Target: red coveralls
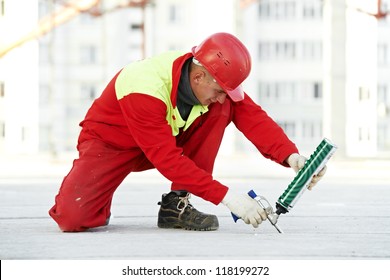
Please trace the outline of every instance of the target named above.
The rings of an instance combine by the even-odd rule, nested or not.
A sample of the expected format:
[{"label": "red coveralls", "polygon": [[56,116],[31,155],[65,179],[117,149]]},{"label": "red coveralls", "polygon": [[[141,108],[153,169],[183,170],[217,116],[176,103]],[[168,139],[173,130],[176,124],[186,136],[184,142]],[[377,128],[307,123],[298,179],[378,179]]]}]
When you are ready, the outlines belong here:
[{"label": "red coveralls", "polygon": [[[129,173],[155,168],[163,175],[172,182],[171,190],[185,190],[217,205],[221,202],[229,188],[212,178],[213,165],[227,125],[231,122],[248,138],[265,157],[286,166],[284,161],[290,154],[298,152],[297,148],[288,138],[280,127],[256,104],[245,94],[244,101],[232,102],[228,97],[223,104],[217,103],[209,105],[208,112],[198,117],[190,127],[176,136],[172,136],[172,130],[166,121],[167,105],[159,99],[141,92],[132,93],[118,100],[115,90],[115,83],[120,71],[109,83],[99,98],[94,101],[85,118],[80,124],[82,128],[78,142],[79,159],[74,160],[72,169],[64,179],[55,200],[55,204],[49,211],[50,216],[55,220],[63,231],[81,231],[91,228],[105,225],[110,213],[111,204],[114,192]],[[172,87],[170,103],[176,108],[177,89],[183,64],[192,54],[188,53],[177,57],[173,64],[167,65],[172,75]]]}]

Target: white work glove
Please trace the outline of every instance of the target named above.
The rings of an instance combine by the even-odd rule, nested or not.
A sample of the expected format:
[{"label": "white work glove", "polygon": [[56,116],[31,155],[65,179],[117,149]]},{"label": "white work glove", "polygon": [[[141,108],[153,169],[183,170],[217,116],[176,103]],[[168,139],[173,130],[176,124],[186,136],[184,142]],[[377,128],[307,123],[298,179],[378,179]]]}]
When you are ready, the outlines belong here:
[{"label": "white work glove", "polygon": [[252,198],[246,194],[236,194],[229,190],[226,194],[222,202],[232,213],[243,220],[246,224],[250,224],[256,228],[262,223],[262,221],[267,219],[267,214],[259,204]]},{"label": "white work glove", "polygon": [[[302,169],[307,159],[305,158],[307,157],[302,156],[297,153],[293,153],[287,158],[287,162],[290,166],[296,173],[301,169]],[[313,176],[312,180],[309,185],[308,188],[310,190],[320,181],[326,172],[327,167],[325,165],[324,167],[318,174]]]}]

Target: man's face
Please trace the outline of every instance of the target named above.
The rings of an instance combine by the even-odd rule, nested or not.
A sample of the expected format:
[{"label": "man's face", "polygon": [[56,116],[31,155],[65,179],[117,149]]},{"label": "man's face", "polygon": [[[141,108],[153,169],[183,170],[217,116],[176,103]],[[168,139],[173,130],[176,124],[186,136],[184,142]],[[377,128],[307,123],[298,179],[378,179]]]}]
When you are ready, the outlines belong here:
[{"label": "man's face", "polygon": [[191,85],[195,95],[199,101],[202,105],[207,106],[213,103],[219,102],[221,104],[225,103],[226,97],[226,93],[218,84],[208,72],[204,70],[199,70],[193,77]]}]

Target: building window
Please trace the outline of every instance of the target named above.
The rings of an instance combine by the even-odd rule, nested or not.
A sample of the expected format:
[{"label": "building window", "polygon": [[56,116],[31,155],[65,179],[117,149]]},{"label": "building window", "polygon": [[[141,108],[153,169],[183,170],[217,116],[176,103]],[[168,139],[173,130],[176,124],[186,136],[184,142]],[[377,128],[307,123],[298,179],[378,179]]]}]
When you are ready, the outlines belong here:
[{"label": "building window", "polygon": [[322,42],[314,41],[305,41],[300,44],[302,48],[302,54],[301,52],[302,59],[309,60],[317,60],[317,61],[322,59]]},{"label": "building window", "polygon": [[321,121],[311,121],[307,120],[302,122],[302,131],[301,131],[303,140],[304,139],[307,139],[312,140],[317,139],[322,137],[322,125]]},{"label": "building window", "polygon": [[270,3],[267,1],[260,1],[259,8],[259,18],[262,19],[268,19],[270,14]]},{"label": "building window", "polygon": [[134,22],[130,24],[130,30],[133,31],[139,31],[143,29],[144,27],[142,22]]},{"label": "building window", "polygon": [[96,64],[97,62],[97,50],[95,46],[89,45],[91,46],[82,46],[80,50],[80,62],[83,64]]},{"label": "building window", "polygon": [[278,42],[259,42],[258,47],[259,55],[259,59],[262,60],[270,60],[291,59],[295,59],[296,57],[296,46],[295,42],[292,42],[280,41]]},{"label": "building window", "polygon": [[302,15],[304,19],[318,19],[322,18],[322,1],[318,1],[308,0],[310,1],[305,1],[301,4],[303,4],[302,9]]},{"label": "building window", "polygon": [[359,87],[359,100],[362,101],[370,99],[370,92],[368,88],[366,87]]},{"label": "building window", "polygon": [[283,101],[290,102],[295,100],[296,88],[296,84],[292,82],[283,82],[281,85],[282,92],[281,93],[281,98]]},{"label": "building window", "polygon": [[281,3],[277,2],[279,1],[275,1],[271,4],[273,4],[273,9],[271,10],[272,16],[275,19],[279,19],[283,18],[283,16],[282,12],[283,12]]},{"label": "building window", "polygon": [[390,131],[388,126],[384,124],[380,125],[378,125],[377,135],[378,147],[380,149],[387,150],[385,149],[390,149]]},{"label": "building window", "polygon": [[5,86],[3,81],[0,81],[0,98],[5,96]]},{"label": "building window", "polygon": [[266,1],[260,1],[258,8],[258,14],[260,19],[291,19],[295,18],[296,15],[295,10],[296,12],[295,1],[270,1],[264,0]]},{"label": "building window", "polygon": [[4,122],[0,122],[0,138],[5,138],[5,124]]},{"label": "building window", "polygon": [[22,127],[21,130],[21,141],[24,142],[26,137],[26,134],[25,136],[26,132],[26,128],[24,127]]},{"label": "building window", "polygon": [[95,99],[96,95],[96,88],[94,86],[90,85],[82,85],[81,88],[81,100],[91,100]]},{"label": "building window", "polygon": [[259,82],[258,86],[259,92],[259,100],[265,102],[280,102],[289,103],[295,100],[296,90],[296,84],[292,82],[286,81],[280,81],[278,82]]},{"label": "building window", "polygon": [[296,50],[295,43],[293,42],[285,42],[283,43],[282,58],[285,58],[294,59],[296,55]]},{"label": "building window", "polygon": [[315,124],[312,122],[303,122],[302,125],[302,135],[304,139],[311,139],[315,138]]},{"label": "building window", "polygon": [[177,5],[171,5],[169,6],[168,15],[168,22],[171,24],[177,24],[181,22],[182,22],[183,17],[181,16],[185,13],[184,12],[181,6]]},{"label": "building window", "polygon": [[314,6],[310,3],[310,5],[307,3],[305,3],[303,7],[303,17],[306,18],[314,18],[315,14]]},{"label": "building window", "polygon": [[390,98],[387,85],[385,84],[379,84],[377,90],[377,106],[378,116],[381,118],[385,118],[389,116],[390,114]]},{"label": "building window", "polygon": [[284,2],[285,8],[286,18],[295,18],[296,14],[295,12],[296,10],[296,6],[294,1]]},{"label": "building window", "polygon": [[0,0],[0,16],[4,16],[5,14],[5,0]]},{"label": "building window", "polygon": [[358,138],[360,142],[365,141],[370,141],[370,129],[367,127],[359,127],[358,130],[359,138]]},{"label": "building window", "polygon": [[259,56],[259,60],[268,60],[270,57],[270,44],[266,42],[260,42],[258,46]]},{"label": "building window", "polygon": [[177,18],[177,9],[175,5],[170,5],[169,8],[169,22],[172,23],[176,22]]},{"label": "building window", "polygon": [[260,102],[265,101],[266,101],[267,97],[266,99],[266,84],[262,82],[259,82],[258,85],[258,94],[259,100]]},{"label": "building window", "polygon": [[295,133],[296,126],[294,122],[290,122],[286,121],[287,122],[279,122],[279,125],[289,137],[295,137],[296,131]]},{"label": "building window", "polygon": [[322,97],[322,83],[318,82],[315,82],[313,85],[313,95],[314,99],[321,99]]},{"label": "building window", "polygon": [[381,85],[378,85],[377,94],[378,92],[378,103],[390,104],[390,98],[388,94],[388,89],[387,85],[383,84],[379,84]]},{"label": "building window", "polygon": [[304,100],[313,101],[317,102],[317,100],[321,100],[323,95],[322,82],[316,81],[308,81],[306,82],[300,82],[299,85],[299,92],[301,96]]}]

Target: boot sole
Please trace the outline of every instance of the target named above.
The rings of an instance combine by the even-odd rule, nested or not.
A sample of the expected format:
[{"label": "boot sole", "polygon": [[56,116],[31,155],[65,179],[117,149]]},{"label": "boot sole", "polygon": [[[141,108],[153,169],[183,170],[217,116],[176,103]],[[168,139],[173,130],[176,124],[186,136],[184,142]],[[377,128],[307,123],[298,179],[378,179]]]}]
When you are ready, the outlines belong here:
[{"label": "boot sole", "polygon": [[179,224],[175,223],[158,223],[158,227],[160,228],[169,229],[182,229],[190,231],[213,231],[218,230],[219,226],[214,226],[203,228],[198,228],[187,226],[183,226]]},{"label": "boot sole", "polygon": [[209,224],[202,227],[203,226],[186,225],[181,221],[177,219],[169,218],[165,218],[159,217],[158,222],[157,224],[159,228],[166,228],[181,229],[195,231],[214,231],[218,229],[219,225],[218,220],[214,222],[209,221]]}]

